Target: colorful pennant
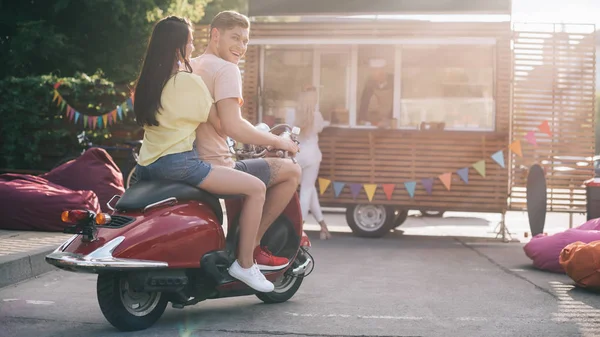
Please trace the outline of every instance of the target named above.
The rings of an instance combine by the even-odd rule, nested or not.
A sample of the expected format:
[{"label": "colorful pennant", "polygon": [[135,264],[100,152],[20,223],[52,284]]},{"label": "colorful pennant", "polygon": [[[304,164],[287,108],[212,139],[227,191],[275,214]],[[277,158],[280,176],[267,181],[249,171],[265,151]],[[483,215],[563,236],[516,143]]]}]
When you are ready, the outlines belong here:
[{"label": "colorful pennant", "polygon": [[361,184],[356,183],[352,183],[351,185],[350,183],[350,188],[353,199],[356,199],[359,193],[361,188]]},{"label": "colorful pennant", "polygon": [[334,194],[336,198],[339,197],[339,196],[345,185],[345,183],[341,182],[333,182],[333,184]]},{"label": "colorful pennant", "polygon": [[416,182],[412,181],[414,182],[406,182],[404,183],[405,187],[408,192],[410,196],[410,198],[414,198],[415,190],[416,186]]},{"label": "colorful pennant", "polygon": [[492,155],[491,158],[503,168],[505,168],[504,157],[504,155],[503,150],[500,150]]},{"label": "colorful pennant", "polygon": [[537,147],[537,143],[534,131],[530,131],[526,134],[525,138],[528,142],[529,143]]},{"label": "colorful pennant", "polygon": [[428,194],[431,194],[432,192],[434,180],[433,178],[424,178],[426,179],[422,179],[422,183],[426,190]]},{"label": "colorful pennant", "polygon": [[322,178],[318,178],[318,180],[320,192],[321,196],[323,194],[331,182],[331,180]]},{"label": "colorful pennant", "polygon": [[445,173],[437,177],[442,181],[442,182],[444,186],[445,186],[447,190],[450,190],[451,188],[452,173],[450,171],[449,173]]},{"label": "colorful pennant", "polygon": [[457,170],[457,173],[462,180],[467,184],[468,184],[469,180],[468,173],[469,168],[467,167]]},{"label": "colorful pennant", "polygon": [[517,154],[519,157],[523,157],[522,153],[521,142],[520,140],[516,140],[509,146],[510,150]]},{"label": "colorful pennant", "polygon": [[391,200],[393,192],[395,188],[395,184],[383,184],[382,186],[387,199],[387,200]]},{"label": "colorful pennant", "polygon": [[473,168],[482,176],[485,177],[486,175],[486,171],[485,160],[481,160],[473,164]]},{"label": "colorful pennant", "polygon": [[377,184],[364,184],[363,187],[367,195],[369,201],[372,201],[374,195],[377,188]]}]

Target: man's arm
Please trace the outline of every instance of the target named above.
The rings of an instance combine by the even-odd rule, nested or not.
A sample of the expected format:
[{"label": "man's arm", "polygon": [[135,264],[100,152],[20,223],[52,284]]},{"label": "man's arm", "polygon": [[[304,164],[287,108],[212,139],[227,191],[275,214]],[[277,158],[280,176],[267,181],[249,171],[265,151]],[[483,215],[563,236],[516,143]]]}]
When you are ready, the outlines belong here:
[{"label": "man's arm", "polygon": [[272,146],[278,148],[281,146],[280,138],[272,134],[257,130],[254,126],[242,117],[240,107],[237,98],[226,98],[217,102],[217,110],[223,132],[228,136],[242,143],[263,146]]}]

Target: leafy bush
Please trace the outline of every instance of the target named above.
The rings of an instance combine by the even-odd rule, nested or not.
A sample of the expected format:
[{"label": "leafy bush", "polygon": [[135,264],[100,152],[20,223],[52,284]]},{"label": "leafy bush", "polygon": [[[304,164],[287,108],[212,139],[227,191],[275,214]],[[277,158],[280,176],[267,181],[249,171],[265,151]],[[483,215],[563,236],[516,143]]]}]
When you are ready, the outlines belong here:
[{"label": "leafy bush", "polygon": [[118,123],[105,128],[90,130],[83,126],[81,117],[76,125],[65,114],[65,110],[61,110],[53,100],[54,84],[61,80],[61,85],[58,90],[67,103],[82,114],[98,116],[111,111],[119,104],[123,103],[128,98],[128,91],[126,86],[120,89],[104,78],[100,71],[91,76],[79,73],[73,78],[60,78],[53,75],[36,76],[20,78],[10,77],[0,80],[0,96],[2,100],[0,107],[1,122],[0,127],[0,168],[9,169],[48,170],[63,156],[81,151],[75,135],[84,130],[92,142],[102,144],[110,140],[115,129],[139,129],[135,124],[133,111],[128,111]]}]

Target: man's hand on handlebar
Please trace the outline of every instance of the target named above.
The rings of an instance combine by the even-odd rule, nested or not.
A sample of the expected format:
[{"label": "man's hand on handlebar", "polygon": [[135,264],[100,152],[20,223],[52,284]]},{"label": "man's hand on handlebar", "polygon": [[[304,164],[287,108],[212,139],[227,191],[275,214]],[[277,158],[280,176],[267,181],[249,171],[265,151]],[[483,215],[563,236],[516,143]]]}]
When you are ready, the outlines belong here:
[{"label": "man's hand on handlebar", "polygon": [[279,141],[278,142],[277,149],[278,149],[289,152],[289,154],[293,156],[294,155],[298,152],[299,152],[299,148],[297,143],[290,139],[279,137],[278,136]]}]

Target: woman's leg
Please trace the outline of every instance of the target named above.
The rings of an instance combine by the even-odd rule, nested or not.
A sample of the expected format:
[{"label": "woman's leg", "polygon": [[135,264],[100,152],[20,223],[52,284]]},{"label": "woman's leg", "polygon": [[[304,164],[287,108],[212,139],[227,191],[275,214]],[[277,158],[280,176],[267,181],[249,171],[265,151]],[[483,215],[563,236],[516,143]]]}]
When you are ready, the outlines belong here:
[{"label": "woman's leg", "polygon": [[302,220],[306,221],[310,207],[312,195],[312,189],[314,189],[318,174],[318,165],[309,165],[302,168],[302,173],[300,187],[300,203],[302,215]]},{"label": "woman's leg", "polygon": [[199,187],[211,193],[225,195],[242,195],[245,197],[240,216],[240,234],[238,262],[243,268],[249,268],[253,266],[254,262],[253,254],[255,247],[254,246],[264,204],[265,200],[266,188],[263,182],[259,179],[246,173],[231,168],[220,166],[212,166],[212,170],[208,175],[201,183]]},{"label": "woman's leg", "polygon": [[[314,182],[311,186],[310,195],[310,211],[315,219],[319,224],[321,228],[320,239],[328,239],[332,237],[328,230],[326,223],[325,223],[319,200],[319,195],[316,187]],[[318,176],[319,165],[315,165],[317,168],[311,168],[316,170]]]}]

